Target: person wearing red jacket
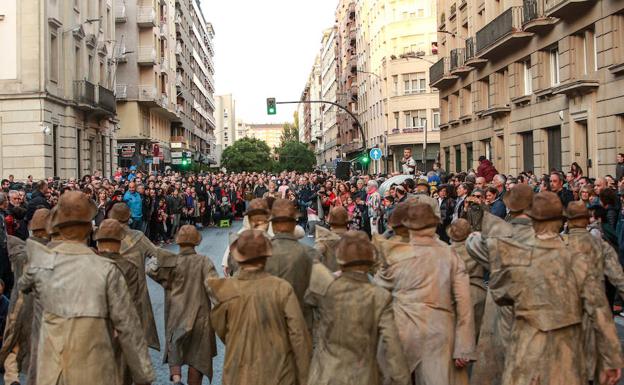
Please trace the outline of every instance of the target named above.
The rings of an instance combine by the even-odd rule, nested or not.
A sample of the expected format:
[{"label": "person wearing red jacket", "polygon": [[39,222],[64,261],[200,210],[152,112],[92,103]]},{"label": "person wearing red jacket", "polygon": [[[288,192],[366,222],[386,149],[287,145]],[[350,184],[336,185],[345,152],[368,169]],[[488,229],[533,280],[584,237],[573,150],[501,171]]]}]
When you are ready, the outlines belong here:
[{"label": "person wearing red jacket", "polygon": [[477,171],[477,177],[481,177],[485,178],[487,183],[491,182],[494,177],[498,172],[491,161],[484,156],[479,156],[479,165]]}]

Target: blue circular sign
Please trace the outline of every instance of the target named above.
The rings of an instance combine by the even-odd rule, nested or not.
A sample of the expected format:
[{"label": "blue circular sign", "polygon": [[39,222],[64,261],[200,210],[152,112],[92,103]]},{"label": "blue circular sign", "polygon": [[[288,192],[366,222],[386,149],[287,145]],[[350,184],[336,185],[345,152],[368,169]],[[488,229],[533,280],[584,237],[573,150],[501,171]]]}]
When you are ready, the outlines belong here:
[{"label": "blue circular sign", "polygon": [[382,157],[382,150],[378,148],[374,148],[372,149],[371,149],[369,154],[371,159],[376,160],[380,160]]}]

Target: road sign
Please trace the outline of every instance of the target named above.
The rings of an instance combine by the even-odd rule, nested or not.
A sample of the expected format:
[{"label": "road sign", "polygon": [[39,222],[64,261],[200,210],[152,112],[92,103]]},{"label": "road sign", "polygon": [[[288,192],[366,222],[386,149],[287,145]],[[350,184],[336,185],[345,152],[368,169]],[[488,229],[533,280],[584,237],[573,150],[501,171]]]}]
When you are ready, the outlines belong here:
[{"label": "road sign", "polygon": [[380,160],[382,157],[382,150],[378,148],[374,148],[370,150],[370,158],[374,160]]}]

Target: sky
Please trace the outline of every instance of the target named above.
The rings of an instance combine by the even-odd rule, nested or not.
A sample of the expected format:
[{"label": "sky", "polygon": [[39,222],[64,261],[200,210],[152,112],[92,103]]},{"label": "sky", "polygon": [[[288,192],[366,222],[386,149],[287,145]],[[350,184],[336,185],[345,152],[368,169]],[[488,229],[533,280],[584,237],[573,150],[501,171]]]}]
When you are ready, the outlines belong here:
[{"label": "sky", "polygon": [[206,20],[212,23],[215,30],[215,95],[232,93],[236,102],[236,117],[248,123],[274,123],[292,121],[296,105],[277,105],[277,115],[271,116],[266,115],[266,97],[274,97],[279,101],[299,101],[316,55],[320,50],[323,31],[333,25],[338,0],[201,0],[202,7]]}]

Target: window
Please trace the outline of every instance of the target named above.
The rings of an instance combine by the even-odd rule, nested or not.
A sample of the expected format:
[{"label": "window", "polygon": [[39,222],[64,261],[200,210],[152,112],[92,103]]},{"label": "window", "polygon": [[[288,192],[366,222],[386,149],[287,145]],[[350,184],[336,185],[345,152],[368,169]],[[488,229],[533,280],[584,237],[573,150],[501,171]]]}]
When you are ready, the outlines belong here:
[{"label": "window", "polygon": [[524,95],[530,95],[532,92],[532,79],[531,68],[531,64],[530,60],[528,60],[523,63],[523,69],[524,91]]},{"label": "window", "polygon": [[59,62],[58,64],[59,56],[59,52],[58,41],[56,33],[51,33],[50,40],[50,81],[57,82],[58,78]]},{"label": "window", "polygon": [[437,131],[439,130],[440,122],[440,113],[438,109],[434,109],[432,113],[433,119],[433,125],[432,130]]},{"label": "window", "polygon": [[394,96],[400,95],[399,94],[399,84],[398,75],[394,75],[393,78],[393,90]]},{"label": "window", "polygon": [[395,112],[394,115],[394,129],[398,129],[399,125],[399,112]]},{"label": "window", "polygon": [[75,47],[75,58],[74,56],[75,64],[74,62],[75,67],[74,72],[76,75],[76,79],[81,79],[83,78],[82,73],[81,56],[80,47],[81,46],[77,45]]},{"label": "window", "polygon": [[94,58],[92,54],[88,55],[88,79],[89,81],[93,81],[93,79],[94,73],[93,75]]},{"label": "window", "polygon": [[404,85],[404,93],[405,95],[421,93],[426,93],[426,77],[424,72],[420,73],[405,74],[403,75]]},{"label": "window", "polygon": [[550,50],[549,60],[550,64],[550,74],[551,86],[555,86],[560,84],[559,53],[557,48]]},{"label": "window", "polygon": [[422,17],[421,18],[425,16],[425,10],[423,9],[418,9],[417,12],[418,17]]},{"label": "window", "polygon": [[416,110],[412,111],[405,111],[406,123],[406,128],[411,129],[416,128],[421,129],[425,127],[427,119],[426,116],[426,110]]}]

